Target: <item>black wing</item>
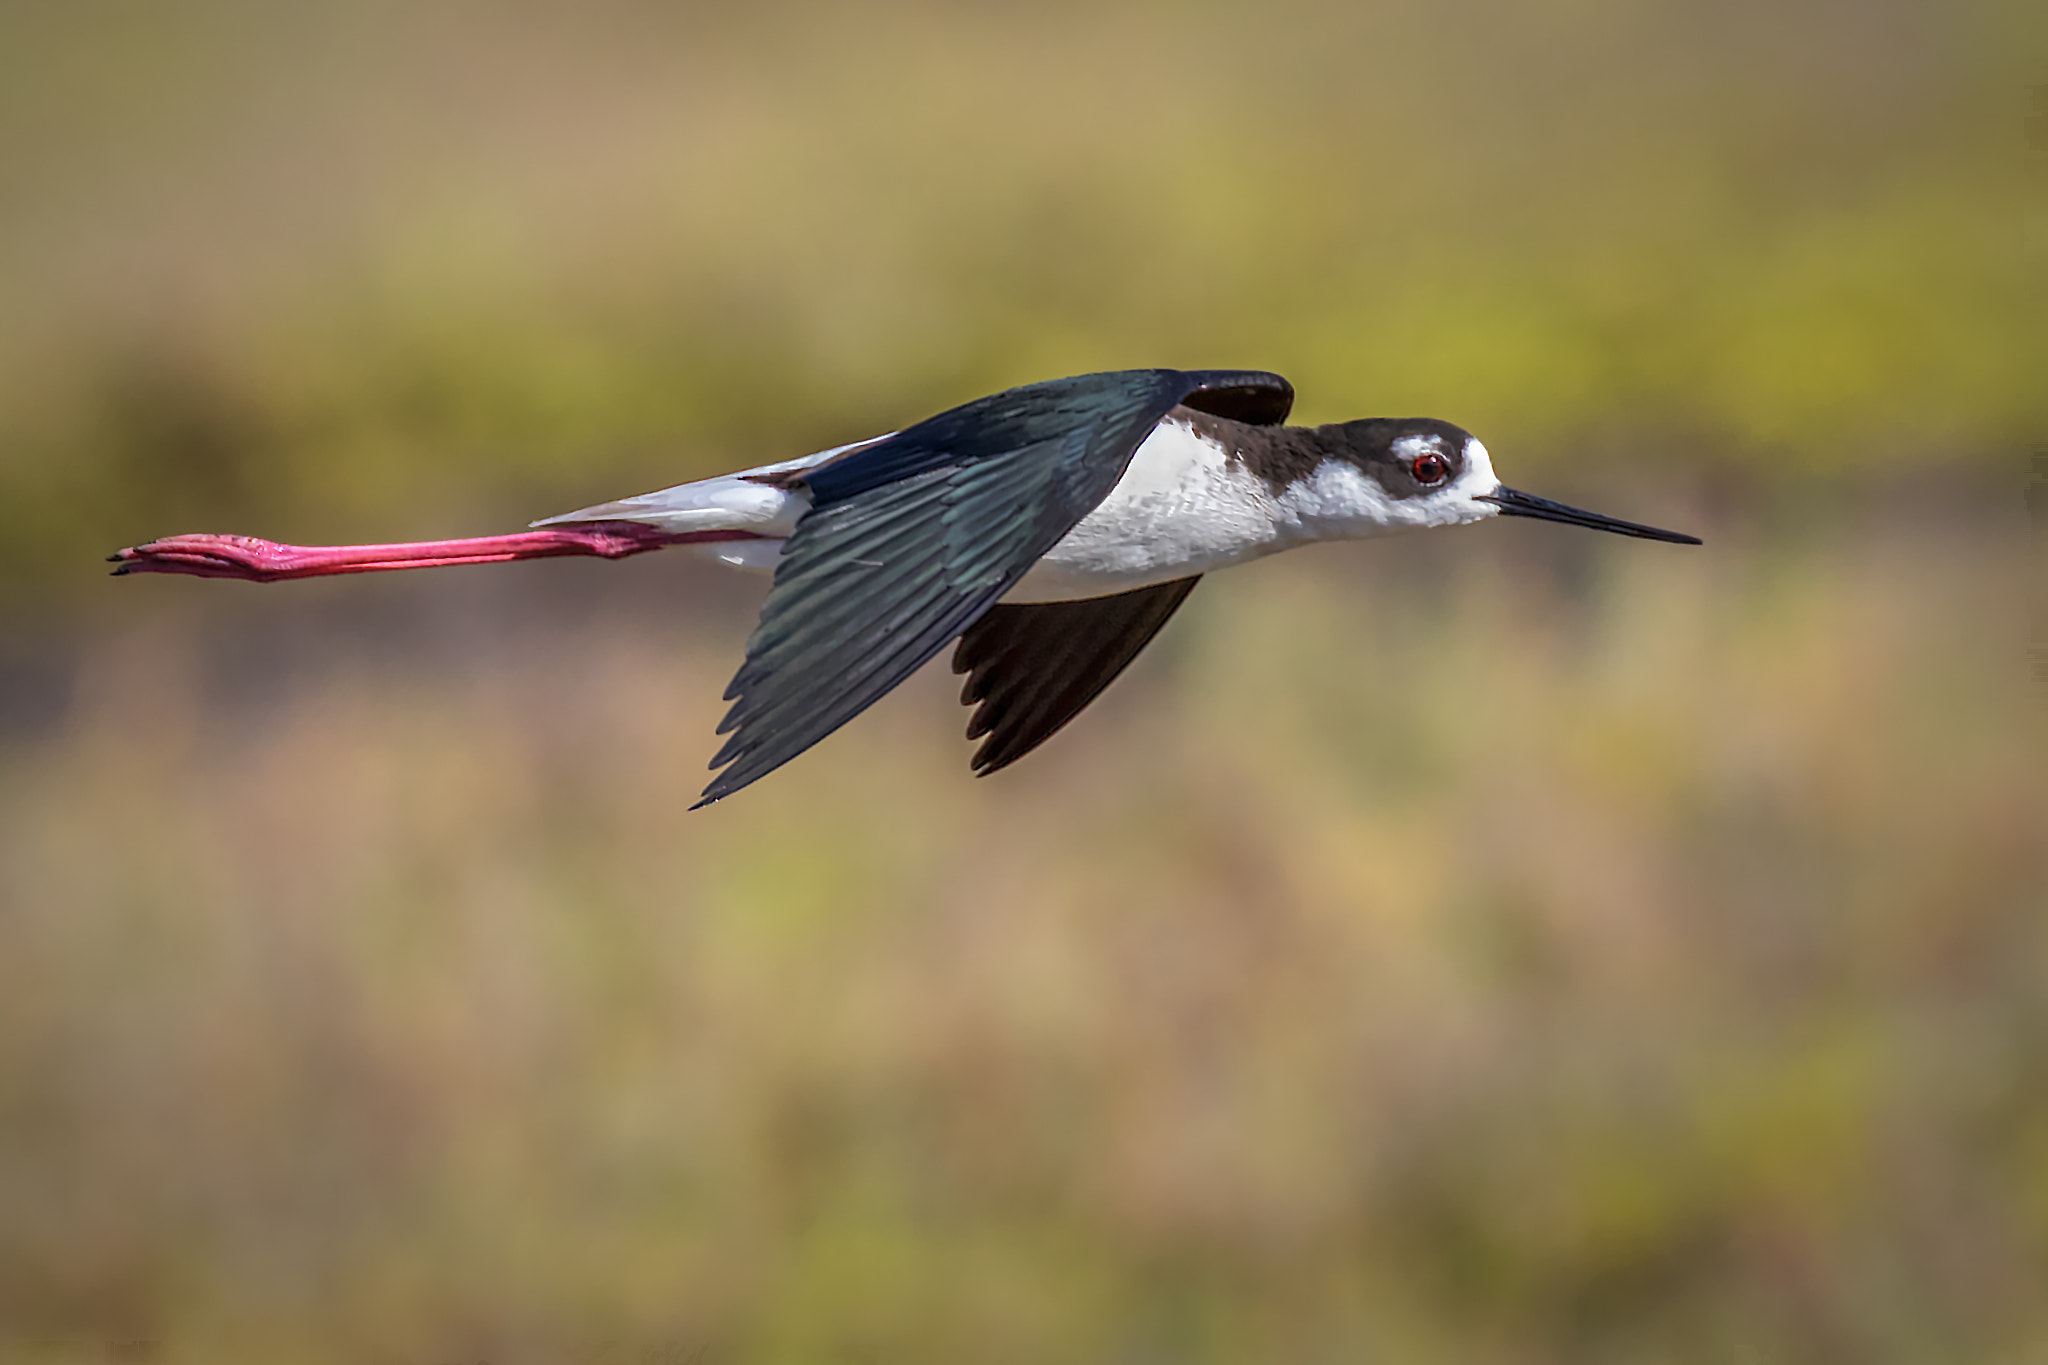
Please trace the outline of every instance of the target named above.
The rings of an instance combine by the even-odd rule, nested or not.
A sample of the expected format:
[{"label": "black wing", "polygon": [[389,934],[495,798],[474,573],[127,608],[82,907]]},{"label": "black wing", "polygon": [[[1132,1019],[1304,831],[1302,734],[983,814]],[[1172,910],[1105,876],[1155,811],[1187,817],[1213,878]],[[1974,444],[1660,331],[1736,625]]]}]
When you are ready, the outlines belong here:
[{"label": "black wing", "polygon": [[728,796],[794,757],[869,706],[964,631],[1111,491],[1144,437],[1173,407],[1194,395],[1238,409],[1270,410],[1292,391],[1283,379],[1259,372],[1143,370],[1088,375],[1027,386],[968,403],[809,471],[800,480],[813,502],[787,543],[742,666],[725,693],[732,706],[718,728],[730,738],[711,763],[719,770],[698,805]]},{"label": "black wing", "polygon": [[[963,704],[979,704],[966,730],[968,739],[989,736],[970,761],[978,775],[985,776],[1022,757],[1050,737],[1095,699],[1157,634],[1199,580],[1196,576],[1102,598],[1038,604],[998,605],[985,612],[961,638],[952,662],[953,671],[970,675],[961,695]],[[1184,397],[1182,405],[1250,424],[1280,424],[1290,412],[1293,393],[1284,383],[1216,384]]]},{"label": "black wing", "polygon": [[983,777],[1018,759],[1051,736],[1089,704],[1153,638],[1200,580],[1194,576],[1102,598],[990,607],[962,636],[952,662],[953,671],[969,675],[961,696],[963,704],[979,704],[966,730],[968,739],[989,736],[971,759],[972,768]]}]

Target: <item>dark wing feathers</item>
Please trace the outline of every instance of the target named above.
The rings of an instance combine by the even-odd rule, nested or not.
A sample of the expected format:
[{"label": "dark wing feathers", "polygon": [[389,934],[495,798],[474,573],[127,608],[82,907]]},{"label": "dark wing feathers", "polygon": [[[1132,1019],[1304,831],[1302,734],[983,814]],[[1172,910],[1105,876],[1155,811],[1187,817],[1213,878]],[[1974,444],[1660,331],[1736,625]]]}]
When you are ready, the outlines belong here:
[{"label": "dark wing feathers", "polygon": [[1284,423],[1291,410],[1294,394],[1291,385],[1277,376],[1261,372],[1202,372],[1205,381],[1181,400],[1185,406],[1213,415],[1254,425],[1278,425]]},{"label": "dark wing feathers", "polygon": [[969,675],[960,697],[964,705],[979,704],[966,730],[969,740],[989,736],[970,760],[974,771],[983,776],[1014,762],[1060,729],[1091,702],[1157,634],[1199,580],[1198,575],[1102,598],[1034,604],[992,606],[962,634],[952,662],[953,671]]},{"label": "dark wing feathers", "polygon": [[[872,704],[969,627],[1114,488],[1134,451],[1161,418],[1192,394],[1237,411],[1284,416],[1292,392],[1283,379],[1258,372],[1145,370],[1086,375],[1013,389],[964,405],[802,473],[813,503],[788,539],[745,659],[725,695],[733,703],[718,730],[730,736],[711,764],[719,770],[698,805],[729,795],[788,761]],[[1106,685],[1128,655],[1100,678]]]},{"label": "dark wing feathers", "polygon": [[[916,508],[930,495],[913,479],[852,503],[812,511],[803,523],[813,531],[810,558],[788,566],[789,610],[765,614],[729,692],[735,703],[719,729],[732,734],[712,763],[723,770],[704,795],[708,801],[730,794],[824,737],[914,671],[1007,589],[1000,578],[960,581],[941,541],[912,539],[882,560],[869,559],[874,524],[906,505]],[[769,603],[786,587],[780,572]]]}]

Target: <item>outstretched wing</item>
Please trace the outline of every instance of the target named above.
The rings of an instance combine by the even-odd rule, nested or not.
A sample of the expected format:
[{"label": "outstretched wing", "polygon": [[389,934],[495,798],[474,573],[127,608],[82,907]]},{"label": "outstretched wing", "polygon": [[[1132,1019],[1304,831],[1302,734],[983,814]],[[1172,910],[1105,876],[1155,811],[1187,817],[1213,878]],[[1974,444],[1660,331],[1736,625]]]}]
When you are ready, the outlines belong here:
[{"label": "outstretched wing", "polygon": [[952,662],[953,671],[969,675],[960,700],[967,705],[979,704],[967,728],[968,739],[989,736],[970,761],[977,774],[985,776],[1018,759],[1051,736],[1089,704],[1153,638],[1200,580],[1195,576],[1101,598],[991,607],[962,635]]},{"label": "outstretched wing", "polygon": [[[1158,633],[1200,579],[1196,576],[1100,598],[1029,604],[1000,604],[985,612],[962,636],[952,662],[953,671],[969,675],[961,696],[963,704],[978,705],[968,725],[967,738],[987,737],[970,762],[977,774],[984,777],[1032,751],[1092,702]],[[1188,395],[1182,405],[1250,424],[1270,425],[1284,422],[1291,408],[1292,389],[1284,384],[1254,383],[1213,386]]]},{"label": "outstretched wing", "polygon": [[731,736],[712,762],[719,771],[697,804],[723,799],[781,765],[857,715],[963,632],[1113,489],[1139,444],[1165,414],[1191,395],[1238,410],[1269,411],[1292,391],[1283,379],[1259,372],[1143,370],[1088,375],[1027,386],[968,403],[801,474],[813,503],[787,542],[744,662],[725,693],[732,706],[718,728]]}]

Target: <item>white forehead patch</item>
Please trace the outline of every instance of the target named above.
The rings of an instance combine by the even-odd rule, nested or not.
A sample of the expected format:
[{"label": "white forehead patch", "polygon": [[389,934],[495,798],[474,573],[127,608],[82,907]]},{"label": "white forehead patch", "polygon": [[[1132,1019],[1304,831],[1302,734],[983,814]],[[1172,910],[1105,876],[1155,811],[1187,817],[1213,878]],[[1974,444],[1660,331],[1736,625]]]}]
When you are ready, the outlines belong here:
[{"label": "white forehead patch", "polygon": [[1468,486],[1471,493],[1489,493],[1500,483],[1493,471],[1488,450],[1476,437],[1468,437],[1463,448],[1463,472],[1458,482],[1460,487]]}]

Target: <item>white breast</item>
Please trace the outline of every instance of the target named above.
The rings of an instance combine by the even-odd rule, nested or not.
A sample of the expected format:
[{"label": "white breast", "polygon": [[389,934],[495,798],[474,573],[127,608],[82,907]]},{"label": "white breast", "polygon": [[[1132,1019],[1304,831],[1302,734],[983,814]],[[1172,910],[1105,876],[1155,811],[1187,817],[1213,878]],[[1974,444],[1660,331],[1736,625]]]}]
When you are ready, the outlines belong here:
[{"label": "white breast", "polygon": [[1159,424],[1138,449],[1120,482],[1105,500],[1047,553],[1004,600],[1014,602],[1065,600],[1106,595],[1215,569],[1282,548],[1282,515],[1265,483],[1232,459],[1219,443],[1201,436],[1186,421],[1168,420]]}]

